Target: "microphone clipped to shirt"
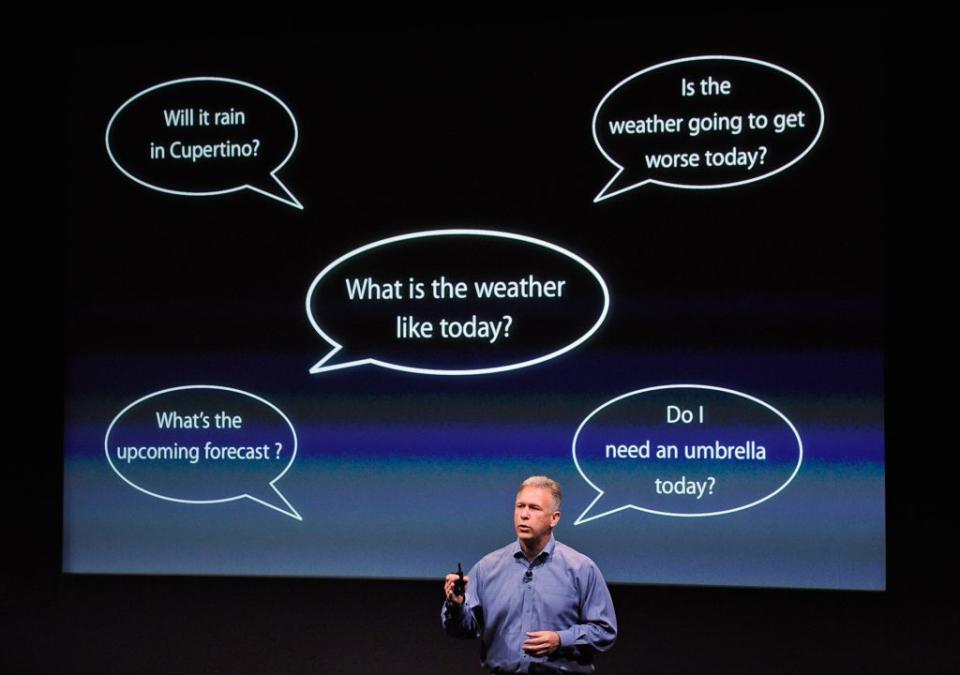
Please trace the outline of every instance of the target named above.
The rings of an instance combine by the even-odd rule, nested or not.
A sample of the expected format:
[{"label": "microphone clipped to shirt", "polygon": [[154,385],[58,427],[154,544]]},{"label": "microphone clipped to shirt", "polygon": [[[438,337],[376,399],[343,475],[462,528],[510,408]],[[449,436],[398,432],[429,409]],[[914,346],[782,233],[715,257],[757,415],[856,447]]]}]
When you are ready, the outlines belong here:
[{"label": "microphone clipped to shirt", "polygon": [[523,577],[523,582],[526,583],[530,582],[532,580],[533,576],[532,568],[528,568],[525,573]]}]

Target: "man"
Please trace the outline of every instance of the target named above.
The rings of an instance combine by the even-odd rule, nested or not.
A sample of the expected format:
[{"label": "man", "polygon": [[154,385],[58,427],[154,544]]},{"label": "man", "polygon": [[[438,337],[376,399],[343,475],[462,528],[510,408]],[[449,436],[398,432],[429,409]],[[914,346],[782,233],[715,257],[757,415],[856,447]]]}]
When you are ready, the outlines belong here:
[{"label": "man", "polygon": [[449,635],[462,638],[481,638],[481,664],[495,673],[551,673],[558,672],[591,673],[594,652],[608,650],[615,642],[617,631],[616,618],[610,595],[600,571],[592,560],[554,539],[552,533],[560,520],[561,492],[559,484],[544,476],[533,476],[523,481],[516,498],[514,521],[518,541],[486,555],[463,577],[465,592],[458,594],[455,585],[459,578],[457,574],[447,574],[444,587],[446,597],[442,613],[443,627]]}]

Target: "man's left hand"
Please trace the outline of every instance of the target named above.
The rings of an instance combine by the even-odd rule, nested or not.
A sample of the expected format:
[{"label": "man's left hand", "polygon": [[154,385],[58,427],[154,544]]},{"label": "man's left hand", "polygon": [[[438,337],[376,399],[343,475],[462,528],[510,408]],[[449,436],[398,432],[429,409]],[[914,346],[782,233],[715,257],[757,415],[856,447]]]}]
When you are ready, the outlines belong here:
[{"label": "man's left hand", "polygon": [[532,632],[527,632],[528,639],[523,643],[522,647],[524,651],[532,655],[539,656],[545,656],[557,650],[560,646],[560,638],[557,632],[551,631],[536,631]]}]

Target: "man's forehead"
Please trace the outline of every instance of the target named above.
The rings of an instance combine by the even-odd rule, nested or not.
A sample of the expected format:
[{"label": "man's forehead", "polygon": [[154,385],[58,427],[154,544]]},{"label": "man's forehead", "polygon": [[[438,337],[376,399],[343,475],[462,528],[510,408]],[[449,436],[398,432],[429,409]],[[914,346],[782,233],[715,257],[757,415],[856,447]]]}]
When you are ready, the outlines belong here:
[{"label": "man's forehead", "polygon": [[553,497],[549,489],[541,487],[531,486],[525,486],[517,494],[516,498],[517,502],[534,503],[544,505],[552,503]]}]

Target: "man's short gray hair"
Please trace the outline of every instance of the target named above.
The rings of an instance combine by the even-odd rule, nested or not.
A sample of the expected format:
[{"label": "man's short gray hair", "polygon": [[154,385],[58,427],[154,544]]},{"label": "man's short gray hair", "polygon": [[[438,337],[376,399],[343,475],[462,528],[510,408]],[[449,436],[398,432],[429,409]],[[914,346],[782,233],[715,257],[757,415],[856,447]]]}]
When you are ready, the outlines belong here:
[{"label": "man's short gray hair", "polygon": [[554,511],[560,511],[562,500],[562,493],[560,485],[554,480],[546,476],[539,475],[526,478],[521,484],[518,490],[518,494],[522,490],[527,487],[544,488],[549,490],[554,498]]}]

